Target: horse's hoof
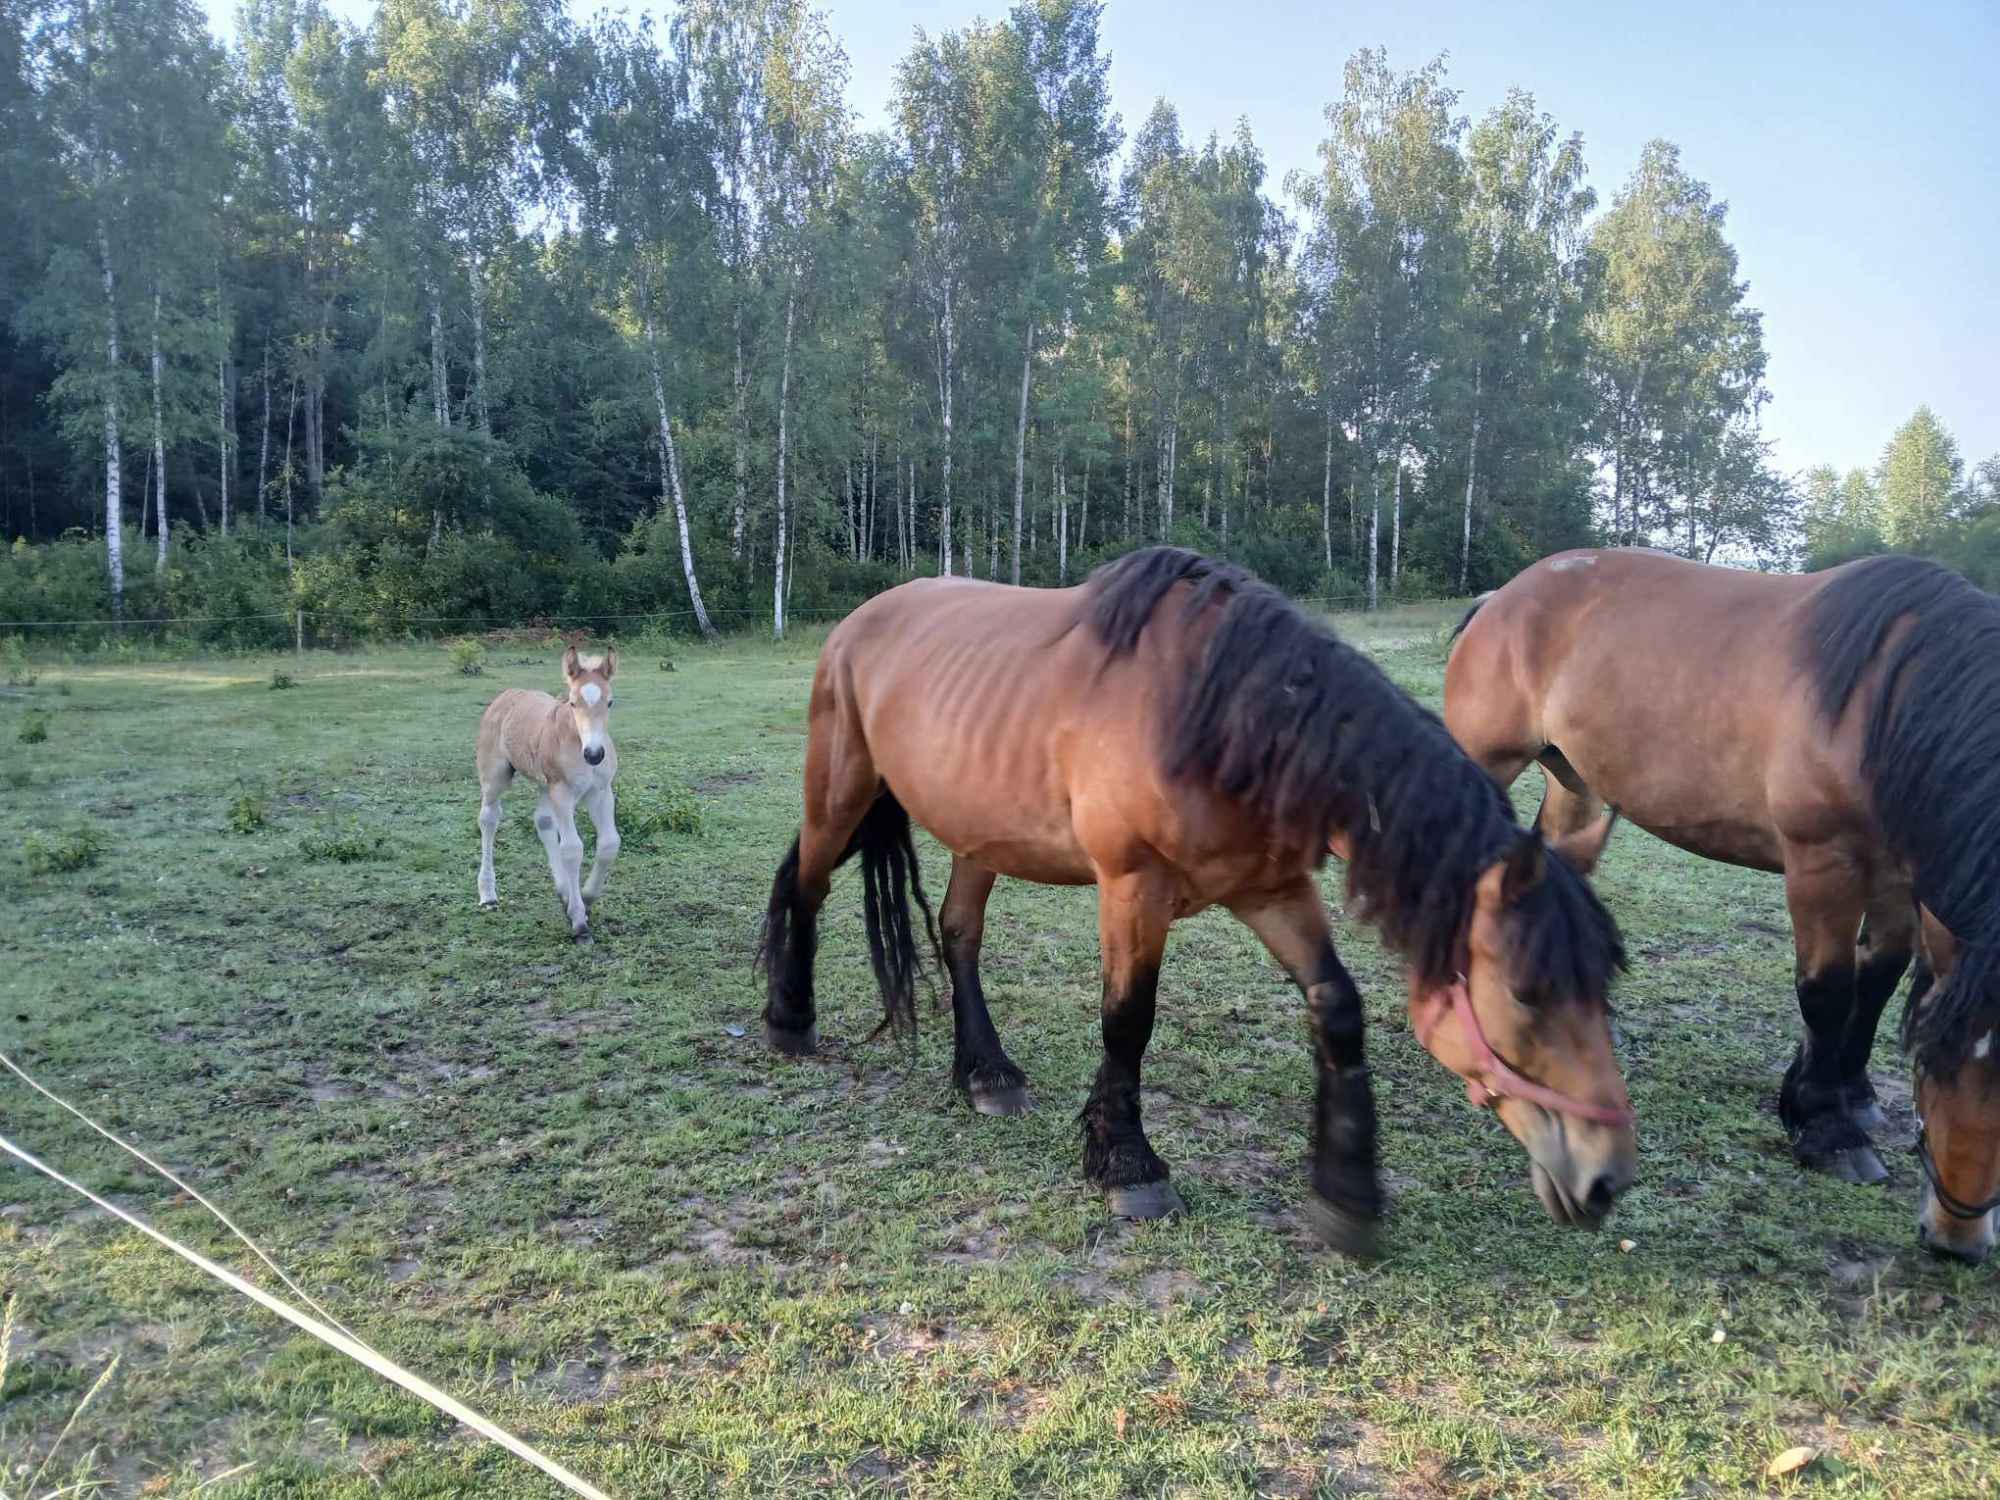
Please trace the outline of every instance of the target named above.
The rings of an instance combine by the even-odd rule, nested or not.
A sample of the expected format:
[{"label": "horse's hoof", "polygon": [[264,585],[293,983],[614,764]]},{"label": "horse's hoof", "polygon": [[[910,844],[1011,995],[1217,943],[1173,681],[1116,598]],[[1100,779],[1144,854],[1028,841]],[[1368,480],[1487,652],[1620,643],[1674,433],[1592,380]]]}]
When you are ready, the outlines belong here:
[{"label": "horse's hoof", "polygon": [[1022,1084],[1010,1087],[983,1091],[978,1089],[970,1089],[970,1101],[976,1113],[991,1116],[1013,1116],[1028,1112],[1030,1105],[1027,1089]]},{"label": "horse's hoof", "polygon": [[497,909],[499,903],[497,897],[482,899],[479,903],[479,909],[483,911],[489,911]]},{"label": "horse's hoof", "polygon": [[1887,1123],[1886,1117],[1872,1091],[1848,1094],[1845,1101],[1848,1117],[1863,1132],[1871,1134],[1883,1130]]},{"label": "horse's hoof", "polygon": [[798,1057],[815,1055],[817,1048],[817,1033],[816,1024],[808,1026],[804,1031],[784,1030],[766,1021],[764,1032],[766,1043],[771,1050],[782,1055]]},{"label": "horse's hoof", "polygon": [[1308,1196],[1302,1211],[1307,1224],[1320,1239],[1335,1251],[1360,1260],[1371,1261],[1379,1258],[1379,1224],[1376,1217],[1353,1212],[1338,1206],[1316,1192]]},{"label": "horse's hoof", "polygon": [[1106,1189],[1106,1201],[1109,1212],[1115,1217],[1137,1220],[1157,1219],[1183,1212],[1186,1206],[1177,1192],[1167,1180]]},{"label": "horse's hoof", "polygon": [[591,932],[587,923],[574,926],[572,930],[572,938],[577,943],[585,943],[591,941]]},{"label": "horse's hoof", "polygon": [[1887,1180],[1889,1173],[1879,1156],[1871,1147],[1864,1145],[1822,1153],[1806,1159],[1804,1164],[1811,1169],[1857,1185],[1875,1185]]}]

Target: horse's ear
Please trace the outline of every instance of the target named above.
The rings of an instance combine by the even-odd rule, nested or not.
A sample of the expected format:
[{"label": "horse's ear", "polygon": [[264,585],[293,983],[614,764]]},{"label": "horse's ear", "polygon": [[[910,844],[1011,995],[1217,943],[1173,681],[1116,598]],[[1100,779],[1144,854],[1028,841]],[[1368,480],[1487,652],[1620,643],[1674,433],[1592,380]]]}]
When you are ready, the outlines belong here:
[{"label": "horse's ear", "polygon": [[1596,868],[1620,815],[1617,807],[1609,807],[1602,818],[1586,827],[1550,840],[1550,845],[1554,852],[1579,874],[1589,876]]},{"label": "horse's ear", "polygon": [[601,663],[601,670],[604,677],[608,680],[615,674],[617,655],[615,645],[607,648]]},{"label": "horse's ear", "polygon": [[581,674],[581,667],[578,653],[573,645],[567,648],[562,659],[562,668],[565,678],[573,680]]},{"label": "horse's ear", "polygon": [[1520,837],[1504,861],[1500,895],[1502,907],[1510,907],[1543,879],[1546,873],[1547,845],[1540,835],[1528,829]]}]

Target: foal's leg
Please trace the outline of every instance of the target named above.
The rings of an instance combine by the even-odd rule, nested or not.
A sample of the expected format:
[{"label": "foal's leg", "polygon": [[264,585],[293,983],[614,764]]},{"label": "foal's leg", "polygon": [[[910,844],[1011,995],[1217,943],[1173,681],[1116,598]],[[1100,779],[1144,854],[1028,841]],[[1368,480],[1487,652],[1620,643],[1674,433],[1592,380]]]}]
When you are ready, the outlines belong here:
[{"label": "foal's leg", "polygon": [[559,783],[550,787],[537,805],[534,824],[547,852],[559,902],[575,938],[587,934],[587,914],[579,889],[582,858],[581,840],[574,823],[575,800],[567,789]]},{"label": "foal's leg", "polygon": [[1231,905],[1232,912],[1254,932],[1300,988],[1306,998],[1317,1077],[1317,1097],[1312,1134],[1312,1189],[1305,1212],[1315,1231],[1336,1250],[1365,1259],[1377,1254],[1377,1226],[1383,1203],[1377,1174],[1376,1113],[1369,1073],[1364,1061],[1364,1019],[1359,992],[1332,946],[1324,902],[1309,876],[1284,889]]},{"label": "foal's leg", "polygon": [[586,909],[594,904],[603,891],[619,853],[621,841],[615,822],[615,799],[611,786],[605,785],[594,789],[583,799],[583,806],[592,821],[596,834],[596,847],[589,876],[582,888],[581,896]]},{"label": "foal's leg", "polygon": [[1798,1160],[1808,1167],[1856,1183],[1876,1183],[1889,1175],[1862,1130],[1850,1116],[1844,1102],[1849,1024],[1856,1011],[1855,945],[1865,906],[1865,872],[1850,851],[1825,845],[1804,846],[1788,843],[1784,846],[1787,899],[1794,927],[1797,997],[1806,1033],[1784,1078],[1778,1106]]},{"label": "foal's leg", "polygon": [[1913,893],[1906,883],[1898,882],[1893,887],[1875,892],[1870,899],[1856,947],[1856,994],[1843,1045],[1843,1102],[1851,1118],[1862,1131],[1879,1130],[1885,1123],[1868,1070],[1881,1014],[1909,966],[1917,941],[1917,919]]},{"label": "foal's leg", "polygon": [[997,878],[993,872],[956,856],[940,913],[940,929],[944,958],[951,981],[954,1028],[953,1081],[980,1114],[1009,1115],[1023,1113],[1028,1107],[1025,1076],[1004,1051],[990,1016],[978,971],[986,904]]},{"label": "foal's leg", "polygon": [[1085,1177],[1104,1189],[1112,1214],[1135,1219],[1159,1218],[1183,1207],[1169,1180],[1169,1168],[1151,1149],[1141,1125],[1141,1062],[1153,1028],[1159,968],[1173,911],[1172,896],[1156,871],[1144,870],[1100,879],[1100,932],[1103,972],[1102,1020],[1103,1059],[1082,1115]]},{"label": "foal's leg", "polygon": [[494,850],[496,835],[502,823],[501,799],[512,781],[514,773],[511,766],[504,764],[491,771],[482,768],[481,783],[482,803],[478,821],[481,834],[481,859],[478,876],[478,894],[481,907],[497,906],[497,891],[494,866]]}]

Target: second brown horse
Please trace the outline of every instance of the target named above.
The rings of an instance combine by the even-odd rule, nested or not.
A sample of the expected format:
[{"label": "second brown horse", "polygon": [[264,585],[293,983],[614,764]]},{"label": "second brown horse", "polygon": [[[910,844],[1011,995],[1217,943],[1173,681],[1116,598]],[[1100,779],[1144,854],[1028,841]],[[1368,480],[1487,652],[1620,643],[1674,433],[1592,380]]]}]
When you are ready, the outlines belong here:
[{"label": "second brown horse", "polygon": [[[1099,887],[1103,1063],[1083,1111],[1084,1169],[1117,1214],[1150,1218],[1179,1203],[1141,1124],[1141,1077],[1169,924],[1222,904],[1255,932],[1305,995],[1317,1074],[1309,1215],[1336,1248],[1371,1254],[1381,1203],[1360,994],[1335,953],[1314,873],[1331,841],[1348,857],[1350,890],[1410,967],[1411,1017],[1425,1044],[1528,1149],[1536,1191],[1559,1222],[1596,1223],[1635,1174],[1633,1119],[1610,1045],[1606,992],[1623,956],[1615,927],[1578,873],[1516,821],[1506,796],[1377,668],[1242,570],[1172,548],[1133,552],[1073,590],[1030,590],[956,579],[919,580],[868,601],[829,636],[812,686],[801,833],[773,881],[763,953],[769,979],[766,1038],[781,1053],[811,1053],[816,1039],[813,967],[817,916],[836,866],[860,855],[870,947],[889,1022],[913,1022],[919,932],[910,897],[928,918],[910,833],[913,818],[954,855],[940,920],[954,1013],[954,1077],[980,1111],[1009,1114],[1025,1106],[1024,1077],[999,1042],[978,973],[985,904],[998,876]],[[1572,858],[1594,858],[1598,830],[1571,840]]]},{"label": "second brown horse", "polygon": [[1867,1071],[1881,1011],[1916,953],[1922,957],[1904,1028],[1914,1059],[1925,1189],[1918,1234],[1930,1248],[1972,1261],[1990,1253],[2000,1192],[2000,611],[2000,602],[1939,566],[1909,557],[1879,557],[1813,575],[1774,576],[1701,565],[1642,549],[1570,552],[1539,562],[1477,606],[1462,625],[1446,672],[1446,721],[1462,745],[1504,785],[1538,761],[1547,775],[1540,827],[1548,836],[1595,825],[1607,800],[1638,825],[1682,848],[1724,862],[1783,873],[1795,938],[1797,998],[1806,1033],[1785,1076],[1778,1104],[1798,1157],[1808,1165],[1862,1183],[1887,1176],[1866,1134],[1880,1117]]}]

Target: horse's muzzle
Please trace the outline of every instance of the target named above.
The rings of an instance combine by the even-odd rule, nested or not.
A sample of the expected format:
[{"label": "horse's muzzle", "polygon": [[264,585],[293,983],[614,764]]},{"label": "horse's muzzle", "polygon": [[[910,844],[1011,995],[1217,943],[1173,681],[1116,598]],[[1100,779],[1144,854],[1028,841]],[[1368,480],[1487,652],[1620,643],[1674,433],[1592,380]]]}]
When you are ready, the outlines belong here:
[{"label": "horse's muzzle", "polygon": [[594,766],[601,764],[605,758],[606,751],[601,747],[595,748],[584,748],[583,757],[588,764]]}]

